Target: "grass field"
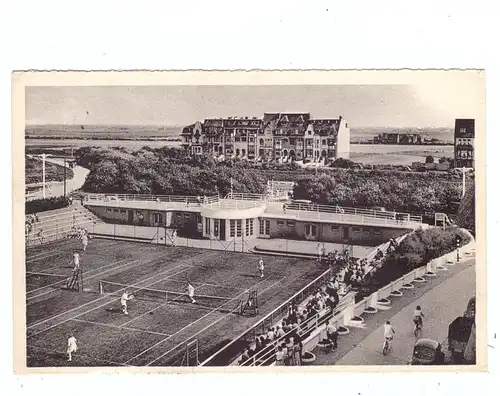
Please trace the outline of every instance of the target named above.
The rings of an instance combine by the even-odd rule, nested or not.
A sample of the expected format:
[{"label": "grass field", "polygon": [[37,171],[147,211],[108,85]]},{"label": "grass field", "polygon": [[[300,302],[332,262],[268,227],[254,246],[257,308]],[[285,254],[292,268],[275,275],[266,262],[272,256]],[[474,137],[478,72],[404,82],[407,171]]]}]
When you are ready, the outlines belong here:
[{"label": "grass field", "polygon": [[[27,367],[82,366],[172,366],[181,364],[187,340],[198,339],[201,362],[326,270],[312,260],[272,257],[265,258],[265,278],[259,278],[256,268],[258,257],[250,254],[181,247],[169,247],[129,242],[92,239],[86,253],[81,252],[85,292],[73,292],[61,289],[72,272],[70,263],[73,251],[80,248],[78,242],[69,240],[29,249],[26,253],[27,347]],[[207,302],[200,298],[199,304],[191,304],[182,299],[137,299],[129,301],[129,316],[121,314],[117,295],[98,294],[99,280],[184,293],[187,279],[194,284],[197,295],[219,296],[227,299]],[[229,311],[239,300],[246,301],[249,289],[257,291],[260,307],[258,317],[242,316]],[[77,337],[79,349],[71,362],[67,362],[65,356],[66,343],[71,331]]]}]

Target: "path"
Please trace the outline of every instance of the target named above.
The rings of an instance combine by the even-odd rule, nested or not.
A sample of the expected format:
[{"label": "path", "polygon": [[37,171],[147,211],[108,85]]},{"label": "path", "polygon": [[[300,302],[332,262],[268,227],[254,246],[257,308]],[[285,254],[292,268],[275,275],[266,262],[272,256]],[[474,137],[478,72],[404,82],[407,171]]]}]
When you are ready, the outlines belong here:
[{"label": "path", "polygon": [[[351,329],[351,334],[340,338],[338,350],[332,353],[326,354],[319,352],[318,358],[315,364],[356,365],[406,365],[411,358],[414,345],[416,341],[413,331],[412,313],[417,304],[421,306],[425,315],[423,332],[420,338],[430,338],[442,343],[447,339],[448,326],[457,316],[461,316],[465,310],[469,299],[474,296],[476,291],[475,280],[475,258],[449,268],[447,272],[440,272],[439,277],[431,280],[426,284],[412,291],[407,290],[402,298],[393,298],[392,309],[370,316],[365,315],[366,323],[365,329]],[[390,320],[396,331],[391,353],[384,357],[381,352],[383,340],[383,325],[386,320]]]},{"label": "path", "polygon": [[[90,171],[86,168],[77,165],[72,169],[74,175],[72,179],[68,179],[66,182],[66,192],[69,193],[82,187],[85,182],[87,176]],[[64,194],[64,182],[46,182],[46,198],[52,197],[63,196]],[[40,199],[43,198],[43,193],[42,189],[30,194],[28,200]],[[52,163],[57,165],[64,166],[64,160],[55,158],[46,158],[46,162]]]}]

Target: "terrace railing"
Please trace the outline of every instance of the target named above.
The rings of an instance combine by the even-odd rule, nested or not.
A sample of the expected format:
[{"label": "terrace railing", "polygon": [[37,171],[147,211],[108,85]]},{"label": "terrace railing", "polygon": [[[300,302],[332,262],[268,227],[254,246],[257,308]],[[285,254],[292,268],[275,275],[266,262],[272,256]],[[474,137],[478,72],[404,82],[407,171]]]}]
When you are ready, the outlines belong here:
[{"label": "terrace railing", "polygon": [[[212,365],[218,365],[213,362],[219,358],[226,360],[226,356],[224,356],[230,349],[243,343],[253,342],[257,335],[265,334],[267,328],[274,327],[276,322],[283,319],[288,314],[288,306],[291,304],[299,305],[308,298],[321,287],[327,284],[332,272],[332,269],[328,269],[323,273],[303,288],[256,323],[250,328],[245,331],[200,364],[200,366]],[[233,360],[235,356],[229,356],[227,359],[222,365],[227,365],[227,361]]]},{"label": "terrace railing", "polygon": [[204,203],[209,203],[218,202],[219,198],[218,196],[188,196],[166,195],[131,194],[94,194],[90,193],[85,195],[84,200],[88,204],[100,202],[134,201],[166,203],[174,203],[185,204],[191,206],[200,206]]}]

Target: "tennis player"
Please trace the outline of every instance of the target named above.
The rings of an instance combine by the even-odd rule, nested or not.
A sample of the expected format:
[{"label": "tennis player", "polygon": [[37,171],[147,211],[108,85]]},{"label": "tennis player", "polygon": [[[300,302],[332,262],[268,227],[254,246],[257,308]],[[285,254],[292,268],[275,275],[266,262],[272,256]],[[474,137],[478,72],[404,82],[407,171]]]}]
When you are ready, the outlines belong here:
[{"label": "tennis player", "polygon": [[73,259],[71,263],[69,263],[74,265],[72,277],[70,281],[67,285],[67,289],[70,290],[74,289],[77,283],[79,275],[81,270],[80,263],[80,257],[78,252],[74,252]]},{"label": "tennis player", "polygon": [[196,303],[196,300],[194,298],[194,293],[195,289],[194,288],[190,282],[187,282],[187,289],[188,295],[191,301],[191,303]]},{"label": "tennis player", "polygon": [[177,231],[175,228],[172,234],[172,244],[175,248],[177,246],[176,242],[177,236]]},{"label": "tennis player", "polygon": [[120,301],[122,309],[122,312],[126,315],[128,315],[127,306],[127,301],[133,299],[133,295],[128,293],[128,290],[125,290],[121,297]]},{"label": "tennis player", "polygon": [[68,361],[72,361],[72,353],[76,352],[78,349],[77,345],[77,341],[75,337],[74,337],[72,333],[70,333],[70,335],[68,339],[67,353],[68,357]]},{"label": "tennis player", "polygon": [[88,243],[88,236],[86,232],[84,232],[81,238],[82,246],[83,246],[83,250],[85,253]]},{"label": "tennis player", "polygon": [[263,278],[264,276],[264,263],[262,258],[260,258],[258,264],[258,269],[260,273],[260,277]]}]

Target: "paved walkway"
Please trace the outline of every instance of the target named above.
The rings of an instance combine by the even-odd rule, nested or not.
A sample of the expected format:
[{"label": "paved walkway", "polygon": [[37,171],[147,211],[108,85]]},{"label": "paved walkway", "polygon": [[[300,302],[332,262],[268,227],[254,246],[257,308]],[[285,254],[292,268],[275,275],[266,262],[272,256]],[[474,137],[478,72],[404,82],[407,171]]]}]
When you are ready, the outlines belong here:
[{"label": "paved walkway", "polygon": [[[443,343],[447,337],[448,326],[457,316],[461,316],[465,310],[469,299],[475,295],[475,257],[449,268],[447,272],[439,272],[437,277],[418,287],[413,290],[406,290],[401,298],[393,297],[391,309],[379,312],[370,316],[364,313],[365,323],[365,328],[350,328],[350,334],[339,338],[339,349],[330,353],[326,353],[316,348],[314,352],[317,356],[316,365],[406,365],[411,358],[413,347],[416,341],[413,331],[412,313],[416,305],[421,305],[425,316],[423,332],[421,338],[430,338]],[[383,325],[387,319],[391,321],[396,331],[391,353],[384,357],[381,352],[383,340]]]},{"label": "paved walkway", "polygon": [[[76,166],[72,168],[73,172],[73,178],[66,181],[66,192],[69,193],[82,187],[85,182],[87,176],[90,171],[87,169],[80,166]],[[46,198],[52,197],[63,196],[64,194],[64,182],[47,182],[46,185]],[[31,200],[43,198],[43,190],[41,189],[29,195],[28,200]],[[60,159],[52,158],[46,158],[46,162],[53,163],[64,167],[64,160]],[[70,167],[67,165],[68,169]]]}]

